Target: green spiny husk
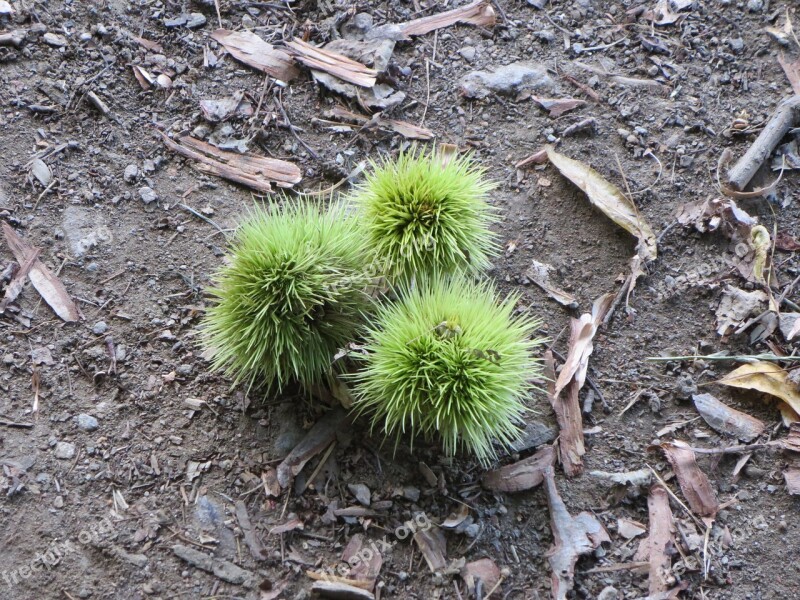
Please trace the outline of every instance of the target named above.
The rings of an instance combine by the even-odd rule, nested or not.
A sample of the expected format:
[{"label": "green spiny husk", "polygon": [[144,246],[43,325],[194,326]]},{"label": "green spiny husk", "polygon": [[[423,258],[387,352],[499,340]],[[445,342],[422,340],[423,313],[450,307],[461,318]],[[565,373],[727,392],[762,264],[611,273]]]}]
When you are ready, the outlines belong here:
[{"label": "green spiny husk", "polygon": [[364,236],[356,219],[339,203],[325,210],[309,203],[285,200],[282,207],[269,209],[255,208],[243,222],[230,248],[227,264],[218,271],[209,290],[212,302],[203,321],[202,338],[211,355],[213,368],[222,370],[236,382],[261,383],[280,389],[292,379],[307,385],[319,382],[330,371],[333,354],[354,337],[369,303],[365,288],[368,282],[365,266],[369,259]]},{"label": "green spiny husk", "polygon": [[355,377],[355,410],[371,416],[373,428],[397,439],[404,434],[440,439],[446,454],[452,455],[462,448],[485,464],[495,457],[494,440],[507,447],[518,438],[526,407],[524,401],[533,388],[531,381],[541,375],[540,363],[531,354],[544,340],[530,338],[540,321],[529,316],[513,316],[517,297],[511,296],[498,303],[493,284],[460,276],[435,275],[419,279],[413,288],[405,286],[397,302],[380,307],[368,328],[363,369]]}]

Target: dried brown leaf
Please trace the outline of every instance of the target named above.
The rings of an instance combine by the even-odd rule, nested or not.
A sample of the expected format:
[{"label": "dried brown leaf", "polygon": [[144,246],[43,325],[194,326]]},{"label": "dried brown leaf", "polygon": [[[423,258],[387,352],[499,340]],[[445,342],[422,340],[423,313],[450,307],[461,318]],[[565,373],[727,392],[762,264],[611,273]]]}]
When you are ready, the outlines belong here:
[{"label": "dried brown leaf", "polygon": [[791,62],[787,61],[782,52],[778,56],[778,61],[787,77],[795,95],[800,95],[800,60],[796,60]]},{"label": "dried brown leaf", "polygon": [[696,408],[705,421],[713,428],[719,432],[729,435],[745,442],[750,442],[763,433],[766,425],[758,419],[726,405],[709,393],[696,394],[692,397]]},{"label": "dried brown leaf", "polygon": [[517,492],[531,489],[541,484],[544,479],[544,469],[553,466],[555,462],[555,453],[552,446],[545,446],[529,457],[512,464],[484,473],[481,483],[484,488],[499,492]]},{"label": "dried brown leaf", "polygon": [[784,401],[794,413],[800,413],[800,392],[788,378],[788,373],[776,364],[764,361],[744,364],[728,374],[716,383],[743,389],[753,389],[776,397]]},{"label": "dried brown leaf", "polygon": [[[77,307],[70,297],[63,284],[37,257],[33,262],[28,273],[29,278],[35,288],[46,302],[61,319],[68,322],[78,321],[81,317]],[[3,232],[7,243],[15,258],[20,265],[24,265],[37,250],[25,242],[7,223],[3,223]]]},{"label": "dried brown leaf", "polygon": [[531,266],[525,274],[530,280],[545,291],[549,297],[553,299],[563,306],[572,307],[577,307],[577,302],[574,296],[552,284],[550,280],[549,272],[553,269],[550,265],[533,260]]},{"label": "dried brown leaf", "polygon": [[575,517],[571,516],[558,492],[552,467],[547,467],[544,474],[554,543],[548,553],[552,573],[551,577],[554,600],[565,600],[574,584],[574,569],[579,556],[593,552],[603,542],[610,542],[608,534],[596,517],[585,511]]},{"label": "dried brown leaf", "polygon": [[[466,584],[470,597],[474,597],[477,580],[482,580],[484,593],[497,589],[497,585],[501,578],[501,573],[494,561],[488,558],[484,558],[466,564],[461,570],[460,575]],[[488,600],[491,596],[484,596]]]},{"label": "dried brown leaf", "polygon": [[617,224],[639,239],[639,254],[646,260],[654,260],[657,255],[657,240],[651,228],[641,216],[635,206],[617,187],[606,180],[595,170],[581,162],[570,158],[548,147],[547,152],[550,162],[554,164],[560,172],[587,195],[591,203],[602,211]]}]

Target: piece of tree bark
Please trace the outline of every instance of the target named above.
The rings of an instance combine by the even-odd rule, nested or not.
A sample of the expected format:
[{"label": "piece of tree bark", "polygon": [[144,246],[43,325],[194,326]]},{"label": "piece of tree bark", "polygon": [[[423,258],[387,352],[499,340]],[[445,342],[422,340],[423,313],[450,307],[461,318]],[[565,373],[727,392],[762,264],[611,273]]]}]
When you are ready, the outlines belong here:
[{"label": "piece of tree bark", "polygon": [[651,596],[669,590],[674,581],[671,572],[671,566],[670,545],[672,541],[672,514],[669,504],[668,493],[660,483],[651,487],[648,497],[649,527],[649,535],[647,543],[649,566],[649,592]]},{"label": "piece of tree bark", "polygon": [[[585,453],[584,438],[581,409],[578,395],[580,387],[577,381],[573,379],[568,383],[563,393],[557,396],[555,392],[555,364],[552,352],[546,351],[544,357],[544,374],[548,381],[548,398],[556,415],[559,428],[559,439],[558,444],[559,458],[565,473],[569,478],[583,473],[582,457]],[[573,334],[575,330],[575,324],[581,325],[579,321],[573,319]]]}]

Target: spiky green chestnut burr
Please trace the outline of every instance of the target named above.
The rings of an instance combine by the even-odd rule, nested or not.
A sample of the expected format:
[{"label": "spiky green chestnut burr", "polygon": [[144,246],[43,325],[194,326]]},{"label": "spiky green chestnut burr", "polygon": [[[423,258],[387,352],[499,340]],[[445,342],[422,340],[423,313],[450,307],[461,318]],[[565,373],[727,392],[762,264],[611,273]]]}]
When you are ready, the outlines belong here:
[{"label": "spiky green chestnut burr", "polygon": [[531,337],[540,322],[533,317],[512,315],[517,299],[513,295],[499,302],[492,284],[461,277],[434,276],[418,280],[414,286],[402,288],[398,302],[381,306],[368,327],[363,368],[356,376],[354,409],[371,417],[374,429],[396,439],[403,435],[439,438],[447,456],[462,450],[472,454],[485,464],[495,457],[494,441],[508,447],[518,438],[526,409],[525,402],[533,387],[531,381],[541,375],[540,363],[531,354],[543,341]]},{"label": "spiky green chestnut burr", "polygon": [[497,248],[494,235],[488,227],[496,220],[493,208],[487,203],[487,195],[494,186],[484,178],[484,170],[476,167],[468,156],[453,157],[448,161],[434,151],[413,149],[401,154],[396,160],[386,159],[373,165],[364,182],[355,192],[355,198],[378,270],[391,284],[403,284],[417,275],[452,272],[459,270],[476,273],[490,266],[490,257],[496,254]]},{"label": "spiky green chestnut burr", "polygon": [[285,201],[281,208],[255,208],[241,225],[229,250],[227,264],[218,271],[209,292],[212,300],[202,325],[202,338],[211,355],[213,367],[222,370],[236,381],[256,382],[279,388],[293,379],[305,385],[316,383],[330,371],[333,356],[337,349],[353,339],[369,300],[364,290],[368,282],[365,267],[368,257],[364,236],[357,220],[338,204],[326,209],[309,203]]}]

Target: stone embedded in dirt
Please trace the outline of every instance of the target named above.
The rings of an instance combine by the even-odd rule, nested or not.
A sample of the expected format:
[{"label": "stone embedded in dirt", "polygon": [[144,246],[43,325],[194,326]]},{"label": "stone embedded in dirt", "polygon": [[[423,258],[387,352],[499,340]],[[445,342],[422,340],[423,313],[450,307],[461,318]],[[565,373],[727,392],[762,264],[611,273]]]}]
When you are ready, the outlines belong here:
[{"label": "stone embedded in dirt", "polygon": [[65,37],[61,35],[50,32],[44,34],[42,39],[45,43],[51,46],[59,48],[67,46],[67,41]]},{"label": "stone embedded in dirt", "polygon": [[465,46],[458,51],[458,53],[462,58],[468,62],[472,62],[476,56],[476,48],[471,46]]},{"label": "stone embedded in dirt", "polygon": [[149,204],[153,202],[158,200],[158,195],[151,187],[143,186],[138,191],[141,198],[145,204]]},{"label": "stone embedded in dirt", "polygon": [[462,77],[459,83],[461,93],[466,97],[480,99],[488,97],[493,93],[500,94],[516,94],[524,90],[541,89],[549,89],[553,87],[553,82],[544,66],[530,61],[522,61],[499,67],[493,71],[474,71]]},{"label": "stone embedded in dirt", "polygon": [[92,331],[96,335],[101,335],[107,332],[109,326],[103,321],[98,321],[93,327]]},{"label": "stone embedded in dirt", "polygon": [[612,586],[606,586],[600,593],[597,598],[597,600],[617,600],[619,597],[617,589]]},{"label": "stone embedded in dirt", "polygon": [[129,183],[133,183],[137,178],[139,174],[139,170],[136,164],[129,164],[125,169],[123,177],[125,182]]},{"label": "stone embedded in dirt", "polygon": [[54,508],[59,509],[63,507],[64,505],[64,500],[62,496],[56,496],[53,500],[53,504]]},{"label": "stone embedded in dirt", "polygon": [[[31,357],[31,362],[35,365],[45,365],[49,366],[55,363],[49,348],[45,346],[33,349],[30,353]],[[13,363],[13,356],[12,361]]]},{"label": "stone embedded in dirt", "polygon": [[187,20],[186,25],[187,28],[193,29],[201,27],[206,24],[207,21],[205,16],[201,13],[190,13]]},{"label": "stone embedded in dirt", "polygon": [[94,417],[88,414],[82,413],[73,418],[77,426],[82,429],[88,431],[94,431],[98,429],[99,425],[98,420]]},{"label": "stone embedded in dirt", "polygon": [[348,488],[349,490],[363,506],[369,506],[371,502],[371,493],[369,489],[366,485],[362,484],[348,484]]},{"label": "stone embedded in dirt", "polygon": [[74,458],[76,452],[76,448],[74,444],[67,442],[57,442],[55,448],[54,454],[56,458],[61,459],[68,460]]},{"label": "stone embedded in dirt", "polygon": [[363,13],[358,13],[348,22],[341,26],[341,30],[342,36],[346,38],[358,40],[363,39],[366,34],[374,27],[374,20],[372,14],[361,12]]}]

